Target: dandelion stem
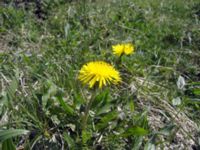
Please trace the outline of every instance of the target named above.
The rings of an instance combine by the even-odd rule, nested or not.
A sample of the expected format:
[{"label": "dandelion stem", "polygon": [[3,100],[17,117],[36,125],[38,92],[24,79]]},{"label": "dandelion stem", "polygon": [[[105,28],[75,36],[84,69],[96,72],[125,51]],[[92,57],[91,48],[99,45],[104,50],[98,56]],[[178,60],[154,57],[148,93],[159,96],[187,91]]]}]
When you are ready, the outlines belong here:
[{"label": "dandelion stem", "polygon": [[96,90],[93,91],[95,92],[93,92],[91,97],[89,101],[86,106],[85,112],[83,118],[82,131],[84,131],[87,127],[87,123],[89,115],[89,112],[92,104],[95,98],[96,94]]},{"label": "dandelion stem", "polygon": [[116,64],[119,68],[122,64],[122,60],[123,54],[121,54],[117,60],[116,63]]}]

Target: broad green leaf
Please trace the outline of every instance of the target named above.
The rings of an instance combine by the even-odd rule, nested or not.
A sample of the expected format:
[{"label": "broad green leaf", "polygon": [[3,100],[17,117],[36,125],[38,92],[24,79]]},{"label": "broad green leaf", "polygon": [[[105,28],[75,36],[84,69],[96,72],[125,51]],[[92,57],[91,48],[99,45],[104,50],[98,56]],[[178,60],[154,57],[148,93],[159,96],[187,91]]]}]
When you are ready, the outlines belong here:
[{"label": "broad green leaf", "polygon": [[109,90],[107,89],[104,91],[100,92],[100,94],[96,96],[94,101],[92,105],[92,108],[94,108],[97,115],[98,115],[102,114],[107,113],[109,112],[112,105],[111,104],[109,100]]},{"label": "broad green leaf", "polygon": [[30,131],[27,130],[21,129],[10,129],[6,130],[0,130],[0,142],[2,142],[6,140],[19,135],[26,134]]},{"label": "broad green leaf", "polygon": [[113,106],[109,103],[107,103],[107,104],[101,107],[100,107],[96,110],[96,114],[99,115],[107,113],[111,110],[111,106]]},{"label": "broad green leaf", "polygon": [[104,105],[108,102],[109,96],[109,90],[105,90],[105,91],[100,92],[100,94],[98,94],[95,98],[94,103],[93,101],[92,107],[97,108],[99,106]]},{"label": "broad green leaf", "polygon": [[130,127],[132,128],[128,128],[127,131],[124,131],[126,132],[121,135],[125,137],[132,136],[143,136],[148,134],[148,130],[145,129],[141,127]]},{"label": "broad green leaf", "polygon": [[107,125],[108,127],[108,123],[113,120],[117,118],[118,114],[116,111],[112,111],[114,112],[110,112],[105,115],[106,116],[101,117],[100,123],[99,123],[96,125],[97,129],[101,129],[106,127]]}]

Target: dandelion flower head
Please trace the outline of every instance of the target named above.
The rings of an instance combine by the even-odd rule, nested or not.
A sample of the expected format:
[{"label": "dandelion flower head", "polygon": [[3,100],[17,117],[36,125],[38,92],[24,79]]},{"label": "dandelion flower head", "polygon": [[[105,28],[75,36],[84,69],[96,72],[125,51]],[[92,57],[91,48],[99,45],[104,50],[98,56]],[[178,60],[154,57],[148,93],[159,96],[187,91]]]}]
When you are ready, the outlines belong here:
[{"label": "dandelion flower head", "polygon": [[121,44],[113,45],[112,47],[113,51],[113,55],[114,54],[118,56],[122,56],[124,54],[129,55],[134,52],[134,48],[133,44],[129,43],[125,43],[127,44]]},{"label": "dandelion flower head", "polygon": [[121,78],[119,72],[111,65],[105,62],[101,61],[93,61],[95,62],[91,62],[84,64],[79,72],[79,74],[78,79],[84,84],[88,84],[91,89],[95,84],[95,83],[99,84],[99,88],[103,88],[102,87],[112,83],[115,84],[116,84],[121,81]]}]

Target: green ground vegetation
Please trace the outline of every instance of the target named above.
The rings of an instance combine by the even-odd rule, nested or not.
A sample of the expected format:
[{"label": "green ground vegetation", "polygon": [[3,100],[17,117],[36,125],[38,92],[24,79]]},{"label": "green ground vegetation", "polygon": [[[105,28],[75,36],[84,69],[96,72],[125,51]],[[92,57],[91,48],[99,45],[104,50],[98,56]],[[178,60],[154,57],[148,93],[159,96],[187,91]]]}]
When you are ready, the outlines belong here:
[{"label": "green ground vegetation", "polygon": [[[0,142],[4,150],[11,150],[21,146],[25,149],[39,150],[44,149],[52,150],[69,149],[104,149],[115,150],[130,149],[137,150],[141,149],[152,150],[156,148],[183,149],[199,149],[200,96],[200,0],[94,0],[77,0],[67,1],[63,0],[23,1],[8,1],[0,2]],[[83,64],[94,60],[102,60],[113,64],[121,73],[123,82],[119,85],[104,88],[97,93],[91,106],[86,129],[82,131],[82,117],[91,92],[77,80],[78,72]],[[116,66],[117,57],[112,54],[112,44],[131,42],[135,45],[135,53],[129,56],[124,56],[120,65]]]}]

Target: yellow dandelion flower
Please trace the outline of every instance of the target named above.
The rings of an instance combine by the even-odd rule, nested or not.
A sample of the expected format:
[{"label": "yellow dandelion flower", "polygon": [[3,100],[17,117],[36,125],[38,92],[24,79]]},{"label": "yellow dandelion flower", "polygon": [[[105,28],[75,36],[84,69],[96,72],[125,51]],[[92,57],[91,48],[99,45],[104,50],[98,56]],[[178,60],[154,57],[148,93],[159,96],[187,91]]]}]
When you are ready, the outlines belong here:
[{"label": "yellow dandelion flower", "polygon": [[93,61],[95,62],[90,62],[82,66],[81,71],[80,69],[78,79],[84,84],[88,84],[91,89],[97,82],[99,84],[99,88],[102,88],[102,86],[113,83],[114,84],[116,84],[121,81],[121,78],[119,72],[111,65],[105,62],[101,61]]},{"label": "yellow dandelion flower", "polygon": [[122,56],[124,54],[128,55],[134,52],[134,46],[130,43],[126,43],[128,44],[121,44],[113,45],[112,47],[113,51],[113,55],[114,54],[118,56]]}]

